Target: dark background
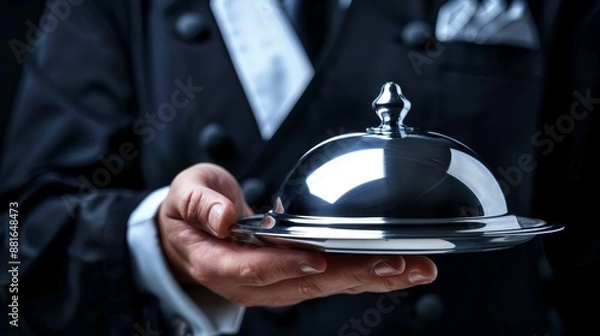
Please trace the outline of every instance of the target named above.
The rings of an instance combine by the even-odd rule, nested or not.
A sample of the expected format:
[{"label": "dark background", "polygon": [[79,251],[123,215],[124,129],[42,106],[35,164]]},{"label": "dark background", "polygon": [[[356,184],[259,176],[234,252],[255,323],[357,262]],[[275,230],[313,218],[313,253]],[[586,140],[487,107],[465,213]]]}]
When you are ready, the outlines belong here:
[{"label": "dark background", "polygon": [[[546,297],[556,308],[557,323],[570,325],[570,330],[586,330],[585,335],[597,335],[599,330],[597,319],[600,311],[597,305],[600,301],[600,240],[597,214],[599,209],[597,155],[598,134],[596,113],[600,108],[600,104],[595,104],[590,116],[581,121],[572,135],[558,144],[556,150],[550,155],[540,157],[538,161],[535,215],[541,218],[547,218],[568,223],[570,227],[559,235],[550,235],[545,239],[550,263],[539,266],[546,275]],[[567,29],[557,35],[557,43],[564,46],[561,51],[550,56],[554,74],[550,82],[543,123],[551,125],[568,110],[574,100],[572,93],[576,91],[585,94],[588,89],[592,97],[600,99],[600,5],[583,1],[580,6],[573,6],[563,25]],[[1,0],[0,5],[0,133],[0,148],[7,144],[3,143],[6,125],[17,88],[21,65],[10,44],[11,39],[27,45],[28,20],[37,24],[45,1]]]},{"label": "dark background", "polygon": [[28,28],[26,24],[27,20],[37,23],[44,5],[44,1],[39,0],[35,1],[27,0],[4,0],[0,2],[0,135],[0,148],[3,148],[4,137],[6,124],[9,117],[9,111],[13,102],[18,83],[18,79],[21,67],[9,43],[14,39],[27,45],[26,34]]}]

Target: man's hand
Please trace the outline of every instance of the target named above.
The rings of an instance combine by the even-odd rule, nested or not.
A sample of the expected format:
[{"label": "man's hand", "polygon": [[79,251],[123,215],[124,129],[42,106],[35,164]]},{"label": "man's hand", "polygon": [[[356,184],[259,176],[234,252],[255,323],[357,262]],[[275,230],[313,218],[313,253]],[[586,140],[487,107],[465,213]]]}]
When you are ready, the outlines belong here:
[{"label": "man's hand", "polygon": [[343,293],[386,292],[432,282],[437,277],[437,268],[429,258],[420,256],[391,256],[337,255],[282,248],[234,244],[228,237],[230,226],[241,216],[251,215],[252,211],[246,203],[236,179],[223,168],[210,164],[198,164],[180,173],[172,182],[169,193],[157,215],[157,220],[163,249],[172,271],[182,284],[200,285],[236,304],[244,306],[281,306],[294,304],[309,299]]}]

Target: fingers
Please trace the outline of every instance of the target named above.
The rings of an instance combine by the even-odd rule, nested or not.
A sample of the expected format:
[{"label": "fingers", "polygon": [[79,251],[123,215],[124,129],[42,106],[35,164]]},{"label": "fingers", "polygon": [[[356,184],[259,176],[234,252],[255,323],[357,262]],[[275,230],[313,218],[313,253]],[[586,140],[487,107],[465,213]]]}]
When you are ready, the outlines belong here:
[{"label": "fingers", "polygon": [[227,237],[230,226],[235,222],[238,217],[237,210],[233,203],[220,193],[206,187],[200,186],[191,186],[186,188],[183,195],[184,198],[180,200],[182,206],[181,211],[182,220],[193,226],[208,232],[219,238]]},{"label": "fingers", "polygon": [[[266,305],[272,306],[293,304],[310,299],[343,293],[384,292],[402,289],[433,281],[437,275],[437,269],[431,260],[425,257],[407,256],[322,255],[321,253],[291,249],[248,245],[237,245],[227,240],[216,239],[210,234],[197,230],[193,233],[197,238],[186,247],[185,273],[190,275],[193,280],[186,283],[196,283],[206,287],[234,303],[245,306]],[[184,241],[185,236],[178,239]]]},{"label": "fingers", "polygon": [[159,213],[159,223],[162,219],[160,216],[167,216],[175,219],[179,219],[195,227],[210,233],[216,237],[223,238],[228,236],[230,226],[236,221],[238,217],[252,214],[252,210],[245,201],[240,187],[235,178],[225,170],[218,166],[204,163],[192,167],[179,174],[173,181],[168,195]]},{"label": "fingers", "polygon": [[[328,256],[327,270],[319,274],[286,280],[264,287],[247,287],[243,299],[244,304],[273,305],[286,305],[293,304],[310,299],[344,293],[354,294],[364,292],[385,292],[402,289],[433,281],[437,275],[437,270],[432,261],[425,257],[379,256]],[[268,298],[264,293],[269,293]]]},{"label": "fingers", "polygon": [[214,286],[218,287],[219,283],[226,279],[237,286],[252,286],[263,287],[284,280],[296,278],[319,273],[325,271],[327,264],[325,257],[318,253],[298,250],[269,247],[245,246],[236,245],[226,240],[212,240],[205,241],[197,246],[190,258],[190,263],[194,265],[193,275],[200,282],[209,287]]},{"label": "fingers", "polygon": [[405,259],[401,256],[391,256],[387,257],[375,256],[327,256],[328,267],[326,272],[312,276],[299,279],[293,283],[289,281],[276,284],[269,289],[275,292],[281,292],[280,295],[289,297],[294,300],[302,301],[308,298],[321,297],[339,293],[343,293],[346,289],[358,286],[375,281],[380,281],[390,276],[403,274],[406,267]]},{"label": "fingers", "polygon": [[242,191],[235,177],[222,167],[213,164],[203,163],[190,168],[198,177],[198,183],[218,192],[222,194],[234,204],[236,208],[238,216],[246,216],[251,215],[254,213],[250,206],[246,202]]},{"label": "fingers", "polygon": [[405,256],[406,264],[407,262],[406,270],[402,275],[394,276],[390,276],[380,281],[375,281],[350,288],[344,291],[344,293],[355,294],[367,292],[380,293],[389,292],[395,290],[408,288],[414,286],[428,284],[434,281],[437,277],[437,267],[429,258],[420,256]]}]

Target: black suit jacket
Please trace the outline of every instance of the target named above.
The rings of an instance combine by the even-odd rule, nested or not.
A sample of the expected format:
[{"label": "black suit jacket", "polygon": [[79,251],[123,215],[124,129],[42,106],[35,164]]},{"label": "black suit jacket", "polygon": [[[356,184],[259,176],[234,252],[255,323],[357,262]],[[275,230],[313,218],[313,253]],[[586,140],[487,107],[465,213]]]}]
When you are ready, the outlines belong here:
[{"label": "black suit jacket", "polygon": [[[126,240],[126,223],[130,213],[151,190],[167,185],[178,172],[197,162],[214,162],[230,170],[240,181],[252,206],[259,212],[270,208],[271,196],[296,160],[319,141],[340,133],[363,130],[379,123],[369,106],[383,83],[391,79],[399,83],[414,105],[406,123],[449,135],[470,145],[489,164],[505,188],[510,211],[525,215],[534,214],[535,173],[515,170],[524,154],[534,157],[549,144],[532,141],[545,120],[553,120],[548,106],[559,103],[547,97],[549,92],[569,95],[573,84],[557,85],[552,59],[577,29],[580,15],[559,0],[531,6],[540,33],[541,49],[531,50],[513,46],[496,46],[437,42],[426,27],[407,37],[407,27],[418,20],[433,28],[440,1],[376,1],[354,0],[318,62],[315,78],[285,122],[269,142],[261,140],[258,129],[206,0],[169,0],[116,2],[90,0],[69,6],[69,16],[45,34],[26,60],[20,92],[8,130],[2,170],[2,203],[20,203],[19,296],[21,330],[47,334],[135,334],[142,327],[176,334],[172,321],[163,320],[154,297],[138,291],[133,283]],[[473,254],[433,256],[439,267],[439,278],[434,284],[396,293],[343,295],[309,301],[286,309],[250,308],[245,316],[240,335],[544,335],[559,329],[549,321],[549,298],[545,296],[538,267],[544,256],[542,242],[538,239],[508,250]],[[3,289],[11,280],[2,274]],[[187,25],[180,22],[182,15],[188,15]],[[5,290],[2,299],[11,298]]]}]

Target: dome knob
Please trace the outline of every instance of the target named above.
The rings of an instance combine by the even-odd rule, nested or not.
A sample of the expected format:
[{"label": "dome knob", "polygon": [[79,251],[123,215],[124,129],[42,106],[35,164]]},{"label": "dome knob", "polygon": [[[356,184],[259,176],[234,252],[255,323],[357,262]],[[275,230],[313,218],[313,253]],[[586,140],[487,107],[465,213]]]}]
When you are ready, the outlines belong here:
[{"label": "dome knob", "polygon": [[381,121],[380,125],[376,127],[367,128],[368,133],[381,134],[392,136],[401,137],[408,131],[412,131],[413,128],[405,126],[403,122],[411,107],[411,103],[402,93],[402,91],[399,85],[393,82],[387,82],[382,86],[379,94],[372,104],[373,111],[377,114]]}]

